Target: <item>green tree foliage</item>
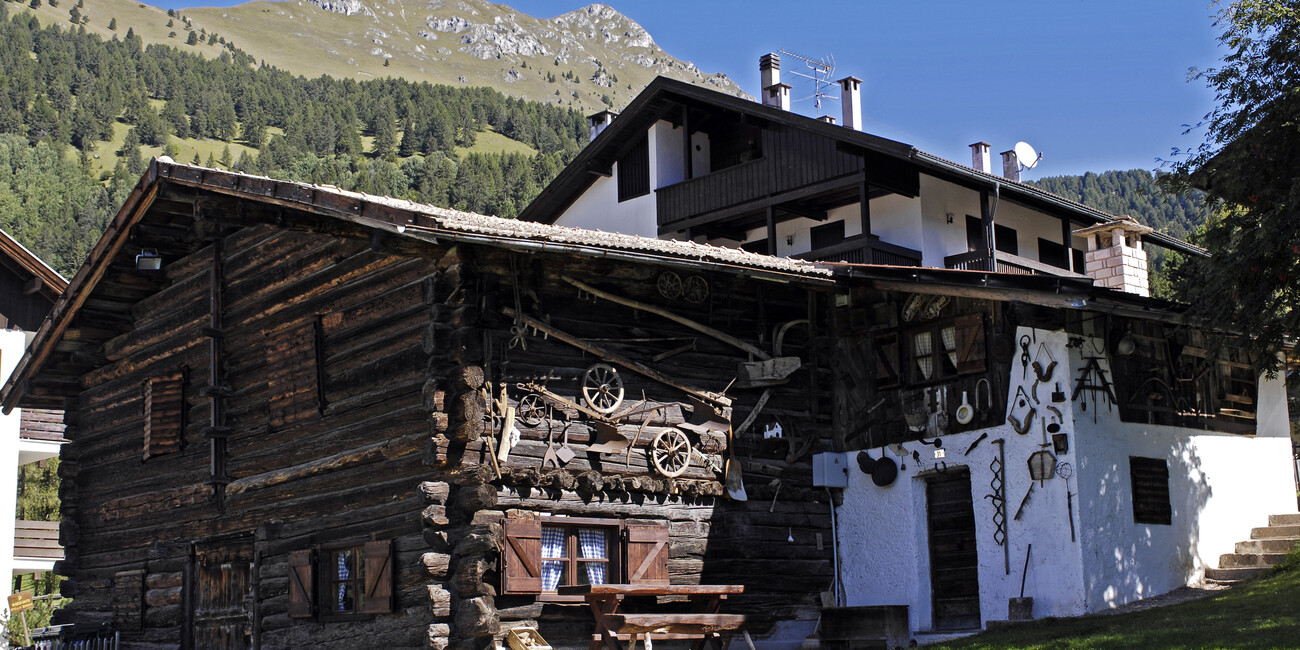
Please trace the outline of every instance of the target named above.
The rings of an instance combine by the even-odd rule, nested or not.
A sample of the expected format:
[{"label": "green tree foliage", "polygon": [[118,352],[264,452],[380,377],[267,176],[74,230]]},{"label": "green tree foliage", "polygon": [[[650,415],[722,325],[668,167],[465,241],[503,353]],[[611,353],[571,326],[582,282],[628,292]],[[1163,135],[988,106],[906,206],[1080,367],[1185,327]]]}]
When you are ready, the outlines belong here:
[{"label": "green tree foliage", "polygon": [[60,500],[58,495],[59,479],[58,474],[59,460],[56,456],[39,463],[30,463],[19,466],[17,501],[17,519],[36,521],[60,521]]},{"label": "green tree foliage", "polygon": [[197,45],[199,41],[198,35],[196,32],[190,31],[187,37],[186,41],[186,45],[191,45],[189,46]]},{"label": "green tree foliage", "polygon": [[1275,371],[1279,365],[1274,353],[1300,331],[1300,209],[1300,91],[1300,4],[1278,0],[1239,0],[1222,9],[1215,24],[1224,30],[1218,40],[1227,52],[1221,66],[1194,74],[1214,92],[1219,105],[1206,116],[1204,144],[1179,156],[1167,185],[1178,191],[1194,186],[1204,188],[1215,213],[1195,239],[1212,253],[1210,260],[1188,259],[1178,265],[1173,278],[1178,297],[1190,305],[1190,317],[1243,333],[1260,370]]},{"label": "green tree foliage", "polygon": [[109,20],[108,29],[115,31],[117,28],[117,22],[115,16]]},{"label": "green tree foliage", "polygon": [[81,20],[81,12],[78,6],[74,5],[69,11],[70,18],[70,22],[76,24],[80,24]]}]

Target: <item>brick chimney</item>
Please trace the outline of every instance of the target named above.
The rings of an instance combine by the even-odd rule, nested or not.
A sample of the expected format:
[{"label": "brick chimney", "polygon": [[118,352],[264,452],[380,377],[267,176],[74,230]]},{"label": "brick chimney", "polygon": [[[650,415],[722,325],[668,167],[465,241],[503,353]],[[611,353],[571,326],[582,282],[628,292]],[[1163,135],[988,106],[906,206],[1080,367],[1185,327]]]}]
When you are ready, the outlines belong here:
[{"label": "brick chimney", "polygon": [[969,145],[972,151],[972,167],[978,171],[992,174],[991,163],[990,144],[982,141]]},{"label": "brick chimney", "polygon": [[862,80],[855,77],[850,76],[838,81],[841,88],[841,100],[843,115],[843,126],[861,131],[863,127],[862,120],[861,102],[860,91]]},{"label": "brick chimney", "polygon": [[1130,216],[1125,216],[1118,220],[1074,231],[1073,235],[1086,237],[1088,241],[1085,270],[1098,286],[1127,292],[1146,297],[1150,297],[1147,256],[1141,242],[1142,235],[1152,232],[1152,228],[1140,224]]},{"label": "brick chimney", "polygon": [[790,94],[791,86],[780,82],[780,57],[775,53],[770,53],[760,57],[759,67],[761,75],[762,85],[761,100],[763,104],[788,111],[790,107]]},{"label": "brick chimney", "polygon": [[1001,153],[1003,164],[1003,177],[1009,180],[1017,182],[1020,182],[1021,167],[1016,152],[1012,149]]},{"label": "brick chimney", "polygon": [[601,132],[612,123],[618,114],[609,110],[605,110],[588,117],[589,125],[590,141],[594,141]]},{"label": "brick chimney", "polygon": [[835,124],[835,117],[828,115],[823,115],[816,118],[819,121],[829,124]]}]

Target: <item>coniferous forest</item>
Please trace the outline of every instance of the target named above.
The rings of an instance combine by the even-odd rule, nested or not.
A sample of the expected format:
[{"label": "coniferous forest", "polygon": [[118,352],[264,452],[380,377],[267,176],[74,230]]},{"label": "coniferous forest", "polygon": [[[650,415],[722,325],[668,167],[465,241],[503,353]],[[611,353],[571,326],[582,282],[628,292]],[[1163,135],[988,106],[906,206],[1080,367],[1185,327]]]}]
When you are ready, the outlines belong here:
[{"label": "coniferous forest", "polygon": [[[0,225],[65,275],[74,272],[147,163],[140,147],[164,147],[175,138],[205,138],[244,145],[252,152],[214,162],[227,168],[284,179],[324,184],[512,218],[580,149],[588,135],[583,115],[575,110],[510,98],[490,88],[456,88],[391,79],[361,81],[298,77],[257,63],[231,45],[218,59],[206,59],[165,46],[143,44],[130,30],[108,42],[74,25],[41,27],[31,14],[8,12],[8,2],[0,2]],[[456,153],[489,129],[531,147],[537,153]],[[116,126],[129,126],[114,169],[96,174],[91,156],[96,146],[111,140]]]}]

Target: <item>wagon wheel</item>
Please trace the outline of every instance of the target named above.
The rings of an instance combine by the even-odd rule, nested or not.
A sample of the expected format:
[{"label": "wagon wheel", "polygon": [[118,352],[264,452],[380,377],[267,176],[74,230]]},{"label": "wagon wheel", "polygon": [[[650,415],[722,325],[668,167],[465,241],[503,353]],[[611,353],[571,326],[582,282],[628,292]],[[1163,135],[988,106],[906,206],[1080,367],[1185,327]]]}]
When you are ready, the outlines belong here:
[{"label": "wagon wheel", "polygon": [[698,275],[693,275],[687,277],[683,284],[682,293],[685,300],[691,303],[702,303],[709,296],[709,287],[707,281],[702,277]]},{"label": "wagon wheel", "polygon": [[667,428],[659,433],[652,441],[650,448],[652,462],[657,470],[666,477],[674,478],[684,473],[690,463],[691,445],[686,435],[677,428]]},{"label": "wagon wheel", "polygon": [[539,426],[543,420],[548,419],[548,407],[540,395],[536,393],[529,393],[521,399],[516,409],[516,419],[527,426],[532,427]]},{"label": "wagon wheel", "polygon": [[657,281],[657,286],[660,293],[665,299],[676,299],[682,295],[683,288],[682,281],[679,275],[672,271],[666,271],[659,274]]},{"label": "wagon wheel", "polygon": [[624,395],[623,383],[615,367],[603,363],[593,365],[586,370],[582,383],[582,391],[584,399],[591,408],[601,414],[608,414],[613,412],[621,405]]}]

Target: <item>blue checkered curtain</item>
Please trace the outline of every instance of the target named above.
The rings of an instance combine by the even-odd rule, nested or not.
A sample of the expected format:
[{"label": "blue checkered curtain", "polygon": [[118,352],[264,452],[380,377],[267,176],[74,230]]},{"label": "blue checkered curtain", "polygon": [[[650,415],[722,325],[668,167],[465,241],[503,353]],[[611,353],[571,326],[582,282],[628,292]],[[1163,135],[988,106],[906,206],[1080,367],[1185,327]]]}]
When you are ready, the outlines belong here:
[{"label": "blue checkered curtain", "polygon": [[[564,558],[565,546],[565,532],[563,528],[542,527],[542,545],[541,554],[543,558]],[[558,586],[563,573],[564,564],[563,560],[542,560],[542,585],[543,591],[554,591]]]},{"label": "blue checkered curtain", "polygon": [[337,554],[338,577],[340,581],[338,588],[338,599],[336,611],[343,612],[349,609],[346,598],[347,582],[350,577],[349,562],[350,551],[344,551]]},{"label": "blue checkered curtain", "polygon": [[[580,548],[583,559],[607,559],[607,535],[603,529],[582,528],[578,530]],[[585,566],[588,582],[594,585],[606,584],[606,571],[607,563],[599,562],[586,562]]]}]

